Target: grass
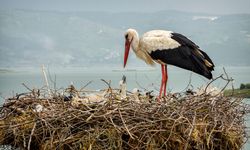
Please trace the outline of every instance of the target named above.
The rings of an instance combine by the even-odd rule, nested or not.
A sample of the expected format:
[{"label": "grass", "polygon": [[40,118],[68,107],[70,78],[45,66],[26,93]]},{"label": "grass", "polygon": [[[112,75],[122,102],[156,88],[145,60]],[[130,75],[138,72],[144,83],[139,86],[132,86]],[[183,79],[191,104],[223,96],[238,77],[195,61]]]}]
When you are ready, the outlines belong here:
[{"label": "grass", "polygon": [[233,96],[245,98],[250,98],[250,89],[237,89],[231,90],[233,89],[228,89],[224,91],[224,95],[227,96]]}]

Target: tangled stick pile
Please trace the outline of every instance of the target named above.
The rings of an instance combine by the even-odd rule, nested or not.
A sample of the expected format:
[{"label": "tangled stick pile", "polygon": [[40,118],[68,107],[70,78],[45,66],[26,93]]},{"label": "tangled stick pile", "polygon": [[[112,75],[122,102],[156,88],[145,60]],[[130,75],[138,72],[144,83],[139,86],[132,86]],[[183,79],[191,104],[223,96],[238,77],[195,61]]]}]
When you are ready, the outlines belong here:
[{"label": "tangled stick pile", "polygon": [[[61,95],[57,92],[51,97],[46,96],[43,92],[34,91],[8,99],[1,108],[0,113],[0,144],[3,147],[7,145],[13,148],[29,149],[82,149],[86,150],[95,149],[146,149],[148,150],[161,149],[241,149],[247,138],[246,128],[244,118],[249,112],[249,106],[242,102],[242,98],[225,97],[221,94],[215,95],[204,93],[198,95],[181,93],[173,94],[169,94],[164,99],[162,103],[158,103],[150,97],[143,95],[139,96],[139,101],[136,100],[132,94],[128,93],[126,99],[121,100],[119,91],[114,89],[109,88],[102,97],[103,101],[89,103],[84,101],[75,105],[71,105],[75,98],[69,99],[65,99],[65,95]],[[83,97],[87,95],[76,91],[78,101],[85,98]],[[71,95],[73,90],[70,90]]]}]

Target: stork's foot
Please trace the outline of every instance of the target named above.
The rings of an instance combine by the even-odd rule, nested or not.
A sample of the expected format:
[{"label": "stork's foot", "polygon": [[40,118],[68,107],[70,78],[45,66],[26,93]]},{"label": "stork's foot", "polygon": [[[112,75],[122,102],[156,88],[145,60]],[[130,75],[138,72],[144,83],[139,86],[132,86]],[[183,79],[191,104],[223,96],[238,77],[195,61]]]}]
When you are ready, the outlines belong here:
[{"label": "stork's foot", "polygon": [[165,101],[166,95],[161,96],[159,95],[156,99],[158,103],[160,103],[164,101]]},{"label": "stork's foot", "polygon": [[160,96],[159,95],[156,99],[158,103],[161,103],[161,98],[163,97]]}]

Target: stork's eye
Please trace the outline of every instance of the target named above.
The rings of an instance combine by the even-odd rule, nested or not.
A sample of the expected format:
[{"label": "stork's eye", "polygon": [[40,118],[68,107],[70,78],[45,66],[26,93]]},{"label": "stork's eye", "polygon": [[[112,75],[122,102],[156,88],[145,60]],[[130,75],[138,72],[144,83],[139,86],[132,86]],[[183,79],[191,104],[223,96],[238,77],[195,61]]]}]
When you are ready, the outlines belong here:
[{"label": "stork's eye", "polygon": [[128,34],[126,34],[125,37],[126,40],[128,38]]}]

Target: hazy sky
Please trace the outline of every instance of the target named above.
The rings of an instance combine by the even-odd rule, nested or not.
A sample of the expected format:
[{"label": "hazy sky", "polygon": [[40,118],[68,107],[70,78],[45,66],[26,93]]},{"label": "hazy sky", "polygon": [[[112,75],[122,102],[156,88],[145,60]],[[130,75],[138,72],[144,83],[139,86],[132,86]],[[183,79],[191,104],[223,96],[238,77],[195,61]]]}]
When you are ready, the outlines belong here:
[{"label": "hazy sky", "polygon": [[202,0],[0,0],[0,9],[21,9],[48,10],[71,11],[109,11],[114,12],[133,11],[148,12],[152,12],[162,10],[176,10],[190,12],[201,12],[215,14],[222,14],[245,13],[250,13],[250,0],[206,0],[208,1]]}]

